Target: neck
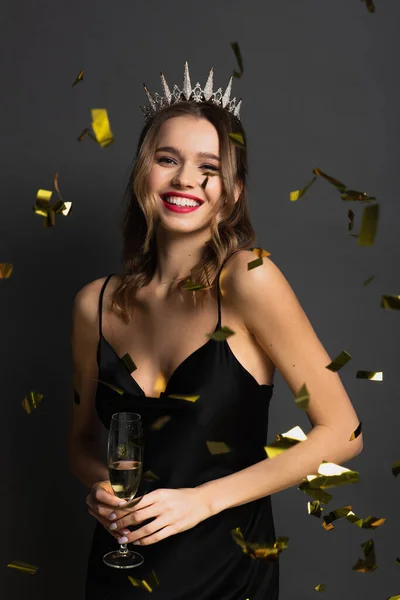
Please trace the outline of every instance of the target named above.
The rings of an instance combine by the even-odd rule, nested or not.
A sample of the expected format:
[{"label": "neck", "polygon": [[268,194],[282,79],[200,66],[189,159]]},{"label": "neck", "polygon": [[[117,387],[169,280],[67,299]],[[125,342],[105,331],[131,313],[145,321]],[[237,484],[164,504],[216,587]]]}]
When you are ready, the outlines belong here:
[{"label": "neck", "polygon": [[200,261],[205,244],[210,238],[210,230],[176,234],[164,230],[156,231],[157,249],[157,262],[155,271],[152,282],[156,287],[160,285],[173,285],[182,279],[190,277],[190,270]]}]

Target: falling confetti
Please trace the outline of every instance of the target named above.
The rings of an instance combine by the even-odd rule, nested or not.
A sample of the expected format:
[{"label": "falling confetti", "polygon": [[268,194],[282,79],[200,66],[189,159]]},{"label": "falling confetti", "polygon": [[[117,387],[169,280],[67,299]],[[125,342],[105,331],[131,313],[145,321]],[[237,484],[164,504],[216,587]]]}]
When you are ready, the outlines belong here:
[{"label": "falling confetti", "polygon": [[364,573],[373,571],[377,569],[376,558],[375,556],[374,543],[372,539],[361,544],[364,554],[364,559],[359,559],[356,564],[352,568],[353,570],[360,573]]},{"label": "falling confetti", "polygon": [[75,85],[83,80],[83,76],[84,70],[81,70],[78,75],[73,84],[72,85],[73,88]]},{"label": "falling confetti", "polygon": [[259,247],[254,247],[256,248],[251,248],[251,250],[257,257],[257,259],[249,262],[247,266],[247,270],[250,270],[257,267],[262,265],[263,263],[263,258],[271,255],[271,253],[270,253],[264,249]]},{"label": "falling confetti", "polygon": [[32,575],[36,573],[39,568],[39,567],[23,562],[13,560],[15,561],[13,561],[7,565],[7,567],[16,569],[21,571],[26,572]]},{"label": "falling confetti", "polygon": [[361,379],[367,379],[373,381],[383,381],[383,372],[378,372],[370,371],[358,370],[356,374],[356,378]]},{"label": "falling confetti", "polygon": [[244,136],[240,133],[228,133],[229,137],[232,141],[234,145],[242,149],[246,148],[245,143],[243,137]]},{"label": "falling confetti", "polygon": [[297,407],[301,408],[303,410],[307,410],[309,405],[309,393],[307,389],[306,384],[303,384],[295,399],[295,403]]},{"label": "falling confetti", "polygon": [[225,326],[210,334],[206,334],[209,338],[214,340],[218,342],[226,340],[229,337],[235,333],[236,332],[232,331],[229,327]]},{"label": "falling confetti", "polygon": [[51,205],[50,202],[53,192],[48,190],[40,189],[37,191],[36,204],[33,208],[35,214],[44,217],[44,227],[53,227],[55,224],[55,215],[60,214],[64,216],[70,215],[72,210],[72,202],[64,202],[60,193],[58,181],[58,171],[54,177],[54,187],[60,199]]},{"label": "falling confetti", "polygon": [[107,382],[101,380],[95,379],[95,381],[104,385],[105,385],[120,395],[124,395],[124,391],[116,386]]},{"label": "falling confetti", "polygon": [[128,370],[129,374],[130,374],[137,369],[137,368],[132,359],[128,353],[126,353],[121,359],[125,365]]},{"label": "falling confetti", "polygon": [[241,77],[244,71],[242,57],[238,42],[233,42],[232,41],[231,46],[233,50],[240,70],[238,71],[233,70],[233,75],[238,78],[242,78]]},{"label": "falling confetti", "polygon": [[380,306],[385,309],[389,309],[400,310],[400,296],[398,295],[385,295],[381,297],[381,302]]},{"label": "falling confetti", "polygon": [[375,6],[373,0],[362,0],[360,1],[365,2],[368,12],[373,13],[375,13]]},{"label": "falling confetti", "polygon": [[352,359],[351,355],[346,352],[347,351],[342,351],[330,364],[326,366],[326,368],[334,372],[336,372],[340,370],[348,362]]},{"label": "falling confetti", "polygon": [[43,394],[32,391],[30,391],[27,396],[26,396],[22,402],[22,405],[27,414],[31,414],[33,410],[37,408],[41,402],[44,396]]},{"label": "falling confetti", "polygon": [[151,593],[155,587],[159,585],[159,580],[153,569],[150,575],[145,579],[136,579],[129,575],[128,578],[134,587],[140,587],[146,591]]},{"label": "falling confetti", "polygon": [[0,279],[9,279],[12,273],[13,269],[13,264],[7,263],[0,263]]},{"label": "falling confetti", "polygon": [[222,454],[231,452],[231,449],[224,442],[214,441],[208,441],[206,442],[209,452],[212,454]]}]

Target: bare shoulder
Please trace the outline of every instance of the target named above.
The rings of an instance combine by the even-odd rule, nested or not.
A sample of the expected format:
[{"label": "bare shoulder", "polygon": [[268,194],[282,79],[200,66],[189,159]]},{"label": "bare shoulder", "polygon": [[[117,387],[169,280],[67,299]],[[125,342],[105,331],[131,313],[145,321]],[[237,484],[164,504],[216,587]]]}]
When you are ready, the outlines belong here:
[{"label": "bare shoulder", "polygon": [[291,291],[290,286],[282,272],[269,257],[262,257],[262,264],[249,269],[249,264],[258,259],[251,250],[244,249],[237,252],[229,259],[224,267],[221,279],[221,285],[226,296],[233,301],[237,300],[241,303],[243,300],[250,301],[253,296],[255,300],[261,296],[265,299],[265,294],[277,297],[283,293]]},{"label": "bare shoulder", "polygon": [[[97,313],[99,298],[101,290],[107,278],[108,277],[102,277],[85,284],[76,294],[74,300],[74,309],[76,310],[84,316],[88,318],[95,318]],[[112,280],[116,278],[114,276],[107,287],[114,287]]]}]

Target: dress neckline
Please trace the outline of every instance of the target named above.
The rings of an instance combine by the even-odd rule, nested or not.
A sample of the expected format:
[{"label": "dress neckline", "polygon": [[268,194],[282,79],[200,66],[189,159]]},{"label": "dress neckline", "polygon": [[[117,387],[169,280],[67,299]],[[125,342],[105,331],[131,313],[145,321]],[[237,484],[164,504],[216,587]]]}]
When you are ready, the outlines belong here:
[{"label": "dress neckline", "polygon": [[[235,362],[251,379],[258,388],[266,387],[264,388],[274,389],[274,384],[259,384],[252,374],[244,367],[236,357],[226,339],[222,341],[216,341],[211,338],[196,349],[185,358],[174,370],[169,378],[164,391],[159,395],[164,396],[168,395],[168,390],[172,382],[183,367],[199,353],[207,348],[210,344],[212,342],[216,344],[223,344]],[[122,359],[101,332],[99,343],[102,339],[122,365],[126,368],[122,360]],[[152,398],[151,396],[147,396],[142,388],[132,375],[126,370],[134,386],[136,387],[140,394],[147,398]],[[218,325],[214,331],[218,329]]]}]

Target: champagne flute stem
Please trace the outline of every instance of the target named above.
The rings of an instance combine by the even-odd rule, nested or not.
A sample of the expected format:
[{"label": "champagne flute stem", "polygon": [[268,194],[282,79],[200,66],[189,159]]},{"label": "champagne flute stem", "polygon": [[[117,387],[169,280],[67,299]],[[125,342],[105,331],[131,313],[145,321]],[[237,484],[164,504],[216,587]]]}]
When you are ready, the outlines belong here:
[{"label": "champagne flute stem", "polygon": [[120,544],[120,548],[119,550],[120,554],[127,554],[129,551],[127,547],[127,544]]}]

